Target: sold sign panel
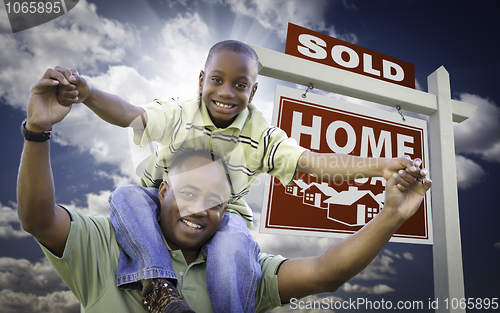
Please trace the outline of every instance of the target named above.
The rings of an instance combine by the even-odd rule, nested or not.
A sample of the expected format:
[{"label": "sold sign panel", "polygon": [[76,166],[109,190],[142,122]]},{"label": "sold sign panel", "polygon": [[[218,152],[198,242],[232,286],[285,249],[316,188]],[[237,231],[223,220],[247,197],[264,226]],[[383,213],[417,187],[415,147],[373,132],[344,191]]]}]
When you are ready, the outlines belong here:
[{"label": "sold sign panel", "polygon": [[[337,153],[374,158],[389,158],[409,155],[412,159],[419,158],[423,160],[423,167],[427,167],[427,128],[426,121],[407,117],[404,122],[399,114],[376,109],[310,93],[303,99],[302,91],[281,86],[277,86],[273,118],[273,124],[282,129],[300,145],[314,152],[323,153]],[[320,179],[305,173],[298,173],[291,183],[284,188],[276,178],[267,177],[260,232],[271,233],[343,238],[359,230],[384,209],[384,205],[386,180],[380,177],[366,178],[360,176],[344,178],[340,174]],[[414,216],[404,223],[390,241],[414,243],[432,244],[432,231],[430,215],[430,196],[426,195],[424,201]],[[350,167],[363,169],[377,165],[377,160],[341,162],[323,159],[319,165],[323,167],[338,168]]]},{"label": "sold sign panel", "polygon": [[411,88],[415,88],[415,77],[413,64],[408,63],[350,43],[299,26],[289,22],[288,27],[285,54],[291,55],[326,65],[346,70],[360,74]]},{"label": "sold sign panel", "polygon": [[4,3],[13,33],[25,30],[45,23],[65,14],[76,6],[79,0],[49,0],[27,1],[20,1],[4,0]]}]

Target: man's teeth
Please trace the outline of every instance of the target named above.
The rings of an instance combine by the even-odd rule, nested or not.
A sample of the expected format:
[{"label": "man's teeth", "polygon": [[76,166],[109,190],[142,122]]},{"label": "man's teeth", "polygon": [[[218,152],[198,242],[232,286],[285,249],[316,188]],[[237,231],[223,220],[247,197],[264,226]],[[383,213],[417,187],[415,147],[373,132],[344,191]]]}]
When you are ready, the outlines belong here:
[{"label": "man's teeth", "polygon": [[228,105],[218,102],[215,101],[215,104],[220,107],[223,108],[228,109],[234,107],[234,105]]},{"label": "man's teeth", "polygon": [[189,226],[193,228],[199,229],[200,227],[201,229],[201,226],[188,221],[183,219],[182,222],[183,222]]}]

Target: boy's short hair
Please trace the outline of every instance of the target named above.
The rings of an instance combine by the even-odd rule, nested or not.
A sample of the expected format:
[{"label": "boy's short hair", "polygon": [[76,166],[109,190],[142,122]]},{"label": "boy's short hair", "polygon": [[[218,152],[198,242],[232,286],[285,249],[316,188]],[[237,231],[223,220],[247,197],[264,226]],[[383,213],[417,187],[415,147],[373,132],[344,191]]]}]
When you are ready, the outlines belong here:
[{"label": "boy's short hair", "polygon": [[209,51],[205,64],[205,68],[206,68],[214,53],[216,53],[223,50],[230,51],[244,55],[255,61],[256,66],[258,67],[259,61],[258,56],[254,49],[248,45],[242,42],[235,40],[224,40],[213,45]]}]

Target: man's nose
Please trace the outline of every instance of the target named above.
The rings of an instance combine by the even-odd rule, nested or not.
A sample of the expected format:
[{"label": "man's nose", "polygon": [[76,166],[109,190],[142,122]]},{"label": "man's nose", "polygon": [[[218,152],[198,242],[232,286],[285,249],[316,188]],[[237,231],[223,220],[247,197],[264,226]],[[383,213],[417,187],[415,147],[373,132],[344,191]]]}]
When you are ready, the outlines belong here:
[{"label": "man's nose", "polygon": [[184,215],[192,215],[203,216],[207,214],[207,209],[208,209],[204,201],[197,201],[195,202],[190,204],[186,209],[186,214]]}]

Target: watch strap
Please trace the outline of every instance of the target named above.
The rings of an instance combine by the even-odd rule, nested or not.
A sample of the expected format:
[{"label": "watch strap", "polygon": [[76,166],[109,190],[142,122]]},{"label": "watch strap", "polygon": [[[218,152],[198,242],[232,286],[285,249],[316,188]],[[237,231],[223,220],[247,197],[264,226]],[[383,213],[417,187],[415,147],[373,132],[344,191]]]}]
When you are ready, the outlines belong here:
[{"label": "watch strap", "polygon": [[51,136],[51,130],[38,133],[32,132],[26,129],[26,125],[27,119],[24,119],[24,120],[21,125],[21,132],[27,141],[43,142],[49,140]]}]

